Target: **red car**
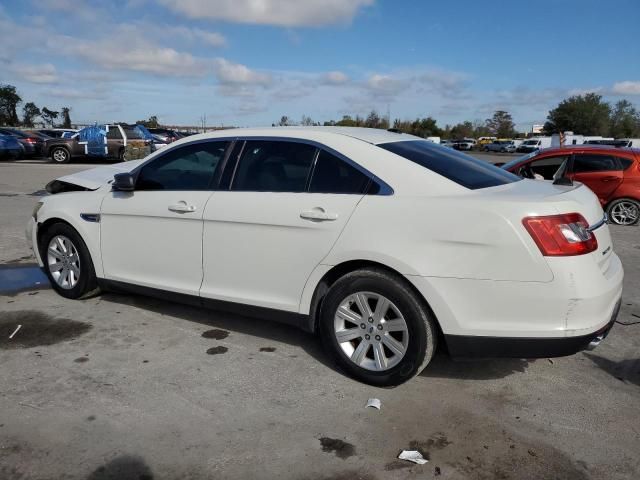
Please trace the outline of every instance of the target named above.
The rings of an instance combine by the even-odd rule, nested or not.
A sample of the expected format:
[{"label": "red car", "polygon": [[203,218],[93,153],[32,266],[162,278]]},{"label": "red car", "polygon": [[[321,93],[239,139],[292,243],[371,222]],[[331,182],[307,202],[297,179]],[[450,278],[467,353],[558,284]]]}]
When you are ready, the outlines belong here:
[{"label": "red car", "polygon": [[540,150],[505,164],[501,168],[526,178],[550,180],[567,179],[585,184],[597,195],[608,216],[611,223],[622,225],[636,225],[640,219],[640,149],[590,145],[573,145]]}]

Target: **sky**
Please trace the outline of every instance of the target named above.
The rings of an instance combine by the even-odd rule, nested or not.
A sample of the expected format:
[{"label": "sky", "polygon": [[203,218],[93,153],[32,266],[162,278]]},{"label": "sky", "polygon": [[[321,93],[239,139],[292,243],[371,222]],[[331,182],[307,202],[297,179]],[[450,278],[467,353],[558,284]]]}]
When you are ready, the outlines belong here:
[{"label": "sky", "polygon": [[164,125],[199,125],[204,117],[208,126],[268,126],[285,115],[298,122],[304,114],[319,122],[348,115],[367,115],[373,108],[383,115],[404,119],[433,116],[441,127],[466,120],[483,121],[499,108],[509,111],[520,129],[527,130],[535,123],[543,123],[550,108],[569,95],[597,92],[613,103],[623,98],[640,105],[640,0],[579,0],[495,1],[457,0],[131,0],[90,1],[72,0],[0,0],[0,83],[15,85],[23,99],[53,109],[70,106],[72,121],[82,123],[141,120],[155,114]]}]

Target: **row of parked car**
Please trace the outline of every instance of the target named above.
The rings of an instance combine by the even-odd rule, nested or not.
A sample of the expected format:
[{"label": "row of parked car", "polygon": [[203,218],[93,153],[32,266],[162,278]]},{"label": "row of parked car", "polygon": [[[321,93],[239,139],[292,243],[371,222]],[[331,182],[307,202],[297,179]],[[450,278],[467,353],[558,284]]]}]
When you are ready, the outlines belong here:
[{"label": "row of parked car", "polygon": [[82,130],[57,128],[25,130],[11,127],[0,127],[0,159],[14,159],[48,157],[55,163],[66,163],[75,158],[92,157],[98,156],[116,160],[124,160],[129,147],[143,148],[147,154],[188,135],[188,134],[165,128],[146,128],[141,125],[112,124],[98,126],[104,131],[104,149],[90,149],[90,143],[83,136],[97,127],[88,127]]}]

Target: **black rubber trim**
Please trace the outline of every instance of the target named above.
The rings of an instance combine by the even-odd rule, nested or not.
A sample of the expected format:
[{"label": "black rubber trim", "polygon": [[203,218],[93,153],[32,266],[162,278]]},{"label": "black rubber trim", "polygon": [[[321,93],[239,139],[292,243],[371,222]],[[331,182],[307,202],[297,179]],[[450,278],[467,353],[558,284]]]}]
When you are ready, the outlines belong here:
[{"label": "black rubber trim", "polygon": [[260,318],[294,326],[308,332],[313,333],[312,326],[308,315],[292,312],[225,301],[211,299],[142,286],[116,281],[98,278],[98,284],[102,290],[123,293],[131,293],[189,305],[207,308],[247,317]]},{"label": "black rubber trim", "polygon": [[614,309],[611,320],[602,328],[586,335],[571,337],[549,338],[529,338],[474,336],[444,335],[450,355],[454,357],[467,358],[494,358],[498,357],[515,358],[544,358],[568,356],[586,349],[593,340],[605,338],[615,323],[620,307],[620,300]]}]

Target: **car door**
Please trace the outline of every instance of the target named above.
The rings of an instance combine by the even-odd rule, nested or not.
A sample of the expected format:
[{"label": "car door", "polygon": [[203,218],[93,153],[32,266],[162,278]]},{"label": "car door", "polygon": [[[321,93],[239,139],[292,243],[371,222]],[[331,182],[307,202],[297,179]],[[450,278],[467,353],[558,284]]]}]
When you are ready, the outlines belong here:
[{"label": "car door", "polygon": [[283,140],[249,140],[239,143],[231,158],[237,159],[229,190],[215,192],[205,208],[203,254],[204,277],[201,292],[203,298],[231,301],[264,307],[297,312],[304,285],[313,270],[330,251],[371,181],[365,173],[342,158],[310,144]]},{"label": "car door", "polygon": [[108,156],[112,158],[118,158],[119,152],[126,147],[126,143],[125,138],[122,131],[118,125],[107,125],[107,133],[106,135]]},{"label": "car door", "polygon": [[211,194],[212,182],[229,142],[221,141],[206,141],[184,145],[171,150],[147,163],[138,171],[134,192],[111,191],[103,200],[101,212],[101,246],[104,274],[107,279],[193,295],[198,295],[202,280],[202,252],[203,212]]},{"label": "car door", "polygon": [[605,152],[601,153],[584,152],[575,154],[573,161],[572,179],[585,184],[597,195],[602,203],[606,203],[609,198],[622,182],[623,178],[623,171],[621,163],[615,156]]}]

